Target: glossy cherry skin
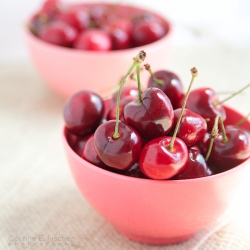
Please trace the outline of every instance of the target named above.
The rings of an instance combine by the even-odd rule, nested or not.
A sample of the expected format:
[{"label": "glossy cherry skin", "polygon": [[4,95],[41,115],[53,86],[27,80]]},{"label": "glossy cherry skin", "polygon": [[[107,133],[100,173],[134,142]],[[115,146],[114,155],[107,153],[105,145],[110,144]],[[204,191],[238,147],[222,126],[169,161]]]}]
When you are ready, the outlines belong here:
[{"label": "glossy cherry skin", "polygon": [[[137,86],[131,85],[127,85],[129,86],[124,86],[122,89],[121,95],[120,96],[120,100],[121,100],[127,97],[127,96],[131,96],[135,98],[139,97],[138,96],[138,90]],[[111,104],[111,105],[115,105],[116,104],[118,91],[116,92],[112,95]]]},{"label": "glossy cherry skin", "polygon": [[224,121],[226,118],[226,113],[224,107],[221,105],[213,106],[218,102],[218,98],[214,90],[210,88],[202,87],[204,88],[199,88],[195,89],[190,92],[189,97],[187,101],[186,108],[200,115],[205,119],[209,119],[209,121],[207,121],[208,131],[210,133],[212,129],[217,115],[220,115]]},{"label": "glossy cherry skin", "polygon": [[[187,146],[187,147],[191,147],[197,145],[204,137],[207,131],[207,124],[205,119],[201,116],[187,109],[184,109],[180,124],[179,129],[177,133],[177,137],[184,141]],[[174,124],[172,130],[175,128],[176,124],[181,112],[181,109],[178,109],[174,110]]]},{"label": "glossy cherry skin", "polygon": [[75,41],[78,35],[78,32],[74,27],[69,25],[69,24],[63,22],[55,21],[57,22],[53,22],[48,25],[40,32],[39,36],[42,40],[47,42],[53,44],[61,46],[70,47]]},{"label": "glossy cherry skin", "polygon": [[88,13],[86,11],[82,10],[76,10],[72,11],[69,11],[65,13],[60,14],[57,19],[58,20],[68,23],[71,26],[77,29],[79,32],[87,29],[90,25],[90,17]]},{"label": "glossy cherry skin", "polygon": [[161,70],[154,72],[154,76],[158,79],[159,79],[165,82],[161,84],[154,82],[152,76],[149,79],[148,83],[148,87],[156,87],[160,89],[167,95],[171,102],[173,107],[173,109],[181,108],[184,100],[185,96],[182,83],[178,76],[172,72],[165,70]]},{"label": "glossy cherry skin", "polygon": [[[119,111],[120,109],[119,114],[119,118],[121,121],[125,121],[124,120],[123,114],[125,105],[126,105],[131,102],[137,100],[137,97],[133,96],[128,96],[124,97],[124,98],[120,100]],[[116,118],[116,105],[114,104],[110,109],[107,115],[107,120],[115,120]]]},{"label": "glossy cherry skin", "polygon": [[119,131],[120,137],[114,140],[113,135],[115,131],[115,126],[116,120],[110,120],[103,124],[98,127],[94,134],[94,144],[97,152],[102,161],[108,166],[116,169],[123,170],[129,169],[132,166],[137,162],[141,149],[142,144],[141,139],[138,133],[134,129],[127,125],[119,121]]},{"label": "glossy cherry skin", "polygon": [[185,168],[187,163],[188,157],[188,150],[184,142],[177,138],[175,140],[173,149],[171,151],[167,148],[171,141],[172,137],[168,136],[159,137],[150,141],[149,143],[144,146],[141,152],[139,160],[139,164],[142,171],[145,175],[152,179],[161,180],[168,179],[172,177],[177,174]]},{"label": "glossy cherry skin", "polygon": [[103,51],[108,51],[112,49],[112,42],[111,38],[108,33],[100,29],[89,29],[91,30],[87,30],[80,33],[74,44],[74,48],[82,50],[86,50]]},{"label": "glossy cherry skin", "polygon": [[173,177],[172,179],[176,180],[191,179],[195,178],[199,178],[207,176],[214,174],[213,170],[208,166],[200,150],[197,146],[195,146],[188,149],[188,159],[187,164],[183,170],[178,174]]},{"label": "glossy cherry skin", "polygon": [[[216,167],[222,172],[228,170],[237,166],[243,162],[250,157],[250,140],[248,136],[244,131],[233,126],[224,128],[226,129],[226,134],[229,140],[225,144],[222,140],[222,136],[221,132],[214,141],[210,156],[209,157],[209,162]],[[209,147],[210,139],[208,139],[205,144],[207,149]]]},{"label": "glossy cherry skin", "polygon": [[65,124],[69,131],[75,134],[80,135],[86,135],[92,133],[100,123],[103,117],[104,113],[104,102],[102,98],[97,94],[91,91],[84,90],[86,91],[80,91],[75,94],[68,99],[65,104],[63,112]]},{"label": "glossy cherry skin", "polygon": [[137,24],[135,26],[132,32],[132,39],[134,43],[135,46],[141,46],[152,43],[158,40],[164,36],[167,32],[166,28],[159,22],[155,21],[151,22],[140,22]]},{"label": "glossy cherry skin", "polygon": [[107,167],[104,163],[100,158],[98,155],[94,146],[94,135],[91,135],[86,142],[82,152],[81,157],[87,161],[101,168],[102,168],[106,169]]},{"label": "glossy cherry skin", "polygon": [[166,135],[171,129],[173,124],[174,114],[172,106],[170,101],[163,91],[157,88],[149,88],[144,91],[142,98],[141,104],[136,101],[131,102],[124,107],[124,118],[126,123],[135,129],[136,129],[143,139],[150,140],[162,136]]}]

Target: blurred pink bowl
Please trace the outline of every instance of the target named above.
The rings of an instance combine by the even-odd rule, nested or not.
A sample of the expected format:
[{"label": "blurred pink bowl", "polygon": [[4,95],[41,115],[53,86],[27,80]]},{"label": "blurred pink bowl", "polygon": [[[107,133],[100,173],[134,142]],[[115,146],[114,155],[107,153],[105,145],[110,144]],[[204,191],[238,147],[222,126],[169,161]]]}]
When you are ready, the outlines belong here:
[{"label": "blurred pink bowl", "polygon": [[[111,86],[118,84],[121,78],[126,72],[127,67],[132,64],[132,59],[140,50],[144,50],[147,54],[146,62],[150,63],[154,71],[166,66],[171,54],[173,45],[172,40],[172,27],[168,20],[156,13],[148,11],[161,18],[164,24],[170,28],[167,34],[159,40],[150,44],[144,46],[128,49],[104,52],[90,51],[84,51],[62,47],[47,43],[36,37],[27,29],[25,31],[25,39],[32,59],[38,71],[47,84],[57,93],[65,98],[67,98],[76,92],[83,89],[88,89],[103,94],[103,90]],[[121,5],[124,7],[134,11],[143,10],[136,7]],[[149,76],[148,72],[142,71],[142,80],[147,79]]]},{"label": "blurred pink bowl", "polygon": [[[63,143],[70,168],[76,183],[79,189],[94,209],[108,221],[122,234],[133,240],[145,243],[158,245],[171,244],[187,240],[200,230],[205,228],[215,222],[223,216],[225,212],[233,206],[239,197],[247,193],[246,185],[249,183],[250,173],[250,158],[235,168],[219,174],[207,177],[187,180],[170,180],[160,181],[130,177],[121,175],[104,170],[93,165],[80,158],[71,148],[66,139],[66,131],[64,128],[63,135]],[[242,118],[243,116],[233,109],[226,107],[228,116],[226,124],[234,124]],[[242,127],[250,130],[250,122],[246,121]]]}]

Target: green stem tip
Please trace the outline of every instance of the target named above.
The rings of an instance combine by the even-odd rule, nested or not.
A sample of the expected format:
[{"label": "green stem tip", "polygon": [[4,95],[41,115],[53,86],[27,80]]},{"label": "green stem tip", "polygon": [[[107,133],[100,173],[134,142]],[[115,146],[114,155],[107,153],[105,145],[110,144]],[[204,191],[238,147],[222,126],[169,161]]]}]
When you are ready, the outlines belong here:
[{"label": "green stem tip", "polygon": [[[116,139],[120,138],[119,129],[119,125],[120,107],[120,98],[122,90],[123,87],[127,79],[127,78],[131,73],[135,67],[140,68],[140,64],[145,60],[146,54],[144,51],[140,51],[133,59],[133,63],[132,64],[123,78],[122,78],[117,96],[116,105],[116,119],[115,130],[113,136],[114,139]],[[137,81],[138,79],[138,73],[137,75]]]},{"label": "green stem tip", "polygon": [[152,72],[151,67],[149,64],[145,64],[144,66],[145,68],[150,74],[154,82],[160,85],[163,85],[164,84],[164,80],[159,79],[155,77],[154,73]]},{"label": "green stem tip", "polygon": [[185,97],[182,107],[180,115],[177,121],[177,122],[171,141],[169,145],[168,144],[168,149],[171,151],[173,148],[175,139],[177,135],[179,128],[180,124],[184,111],[187,101],[189,94],[191,90],[192,84],[193,86],[194,79],[198,76],[198,72],[196,68],[195,67],[191,69],[192,78],[190,83],[189,86],[189,87],[185,96]]}]

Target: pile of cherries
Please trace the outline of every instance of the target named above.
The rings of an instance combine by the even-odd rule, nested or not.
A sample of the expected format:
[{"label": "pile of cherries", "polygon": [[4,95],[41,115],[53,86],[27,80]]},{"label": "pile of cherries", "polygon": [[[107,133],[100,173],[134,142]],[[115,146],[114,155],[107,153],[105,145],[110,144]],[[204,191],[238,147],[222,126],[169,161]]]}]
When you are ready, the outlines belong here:
[{"label": "pile of cherries", "polygon": [[[173,72],[162,70],[153,73],[148,63],[144,65],[151,75],[146,89],[142,89],[140,78],[141,64],[147,55],[144,51],[140,51],[135,57],[132,64],[120,83],[119,90],[109,100],[104,100],[97,94],[88,90],[79,91],[68,99],[64,108],[64,116],[67,140],[72,149],[85,160],[101,168],[121,174],[141,178],[149,178],[158,180],[173,179],[178,180],[204,177],[222,172],[235,167],[250,157],[250,133],[236,124],[224,127],[223,122],[226,118],[226,112],[213,89],[204,87],[191,90],[192,85],[198,74],[196,67],[191,69],[192,78],[187,92],[184,93],[181,81]],[[137,86],[129,85],[123,86],[135,68]]]},{"label": "pile of cherries", "polygon": [[169,25],[158,16],[152,13],[147,12],[140,9],[122,5],[114,4],[95,3],[91,4],[67,5],[58,0],[46,0],[41,7],[37,14],[33,16],[29,23],[29,28],[31,32],[44,41],[57,45],[76,49],[85,50],[105,51],[114,50],[120,50],[145,45],[157,41],[168,33],[169,29]]}]

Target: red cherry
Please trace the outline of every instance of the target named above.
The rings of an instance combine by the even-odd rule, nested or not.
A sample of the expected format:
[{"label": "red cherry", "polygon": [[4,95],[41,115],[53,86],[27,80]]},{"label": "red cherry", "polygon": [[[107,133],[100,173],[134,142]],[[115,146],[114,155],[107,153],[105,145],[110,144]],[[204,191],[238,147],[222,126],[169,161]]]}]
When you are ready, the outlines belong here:
[{"label": "red cherry", "polygon": [[172,137],[168,136],[163,137],[159,137],[151,141],[145,145],[142,151],[140,156],[139,163],[141,169],[144,174],[153,179],[168,179],[172,177],[180,172],[184,169],[187,162],[188,156],[188,150],[186,144],[180,139],[176,137],[177,133],[185,107],[186,102],[190,92],[191,87],[195,78],[198,74],[196,67],[191,69],[192,78],[182,106],[181,114],[180,114]]},{"label": "red cherry", "polygon": [[91,135],[87,135],[83,136],[77,136],[77,139],[75,143],[72,148],[74,151],[75,152],[80,156],[82,155],[83,149],[86,143]]},{"label": "red cherry", "polygon": [[[129,86],[124,86],[121,93],[120,99],[123,100],[121,99],[128,97],[126,96],[131,96],[137,98],[138,96],[138,87],[133,85],[127,85]],[[111,104],[116,103],[118,92],[119,91],[115,92],[112,96]]]},{"label": "red cherry", "polygon": [[169,99],[164,92],[157,88],[149,88],[145,90],[142,96],[142,102],[135,101],[131,102],[124,107],[124,118],[126,123],[135,129],[136,129],[143,139],[148,139],[148,140],[165,135],[171,130],[173,124],[173,120],[174,116],[173,109],[171,103]]},{"label": "red cherry", "polygon": [[98,29],[90,29],[92,30],[87,30],[80,33],[74,44],[74,48],[84,50],[104,51],[106,51],[111,50],[112,46],[112,43],[111,38],[108,33],[102,30]]},{"label": "red cherry", "polygon": [[178,76],[172,72],[165,70],[160,70],[153,73],[150,68],[149,64],[146,64],[145,67],[151,74],[151,76],[149,79],[148,83],[148,87],[156,87],[160,89],[167,95],[171,102],[173,107],[173,109],[181,108],[182,106],[185,95],[183,90],[183,86]]},{"label": "red cherry", "polygon": [[65,104],[63,113],[64,115],[65,125],[72,133],[80,135],[84,135],[89,134],[94,131],[101,121],[103,117],[104,113],[104,103],[101,97],[97,94],[93,92],[89,91],[79,91],[68,99]]},{"label": "red cherry", "polygon": [[218,98],[214,90],[210,88],[202,87],[204,88],[198,88],[190,92],[189,98],[186,105],[186,108],[200,115],[205,119],[207,120],[208,131],[211,131],[213,127],[215,121],[216,115],[220,115],[224,121],[226,118],[226,113],[224,107],[221,105],[216,105],[218,102]]},{"label": "red cherry", "polygon": [[178,174],[173,177],[172,179],[177,180],[190,179],[195,178],[199,178],[207,176],[214,174],[214,172],[207,164],[200,150],[197,146],[195,146],[188,149],[188,159],[187,164],[183,170]]},{"label": "red cherry", "polygon": [[62,14],[58,16],[57,20],[59,20],[67,23],[78,30],[78,31],[82,31],[87,29],[90,25],[90,19],[89,15],[86,11],[82,10],[73,10],[75,11],[70,11]]},{"label": "red cherry", "polygon": [[78,34],[78,31],[73,27],[65,23],[57,21],[55,21],[46,26],[40,33],[39,36],[41,39],[45,41],[56,45],[68,47],[72,45],[76,39]]},{"label": "red cherry", "polygon": [[114,134],[115,130],[116,122],[115,120],[111,120],[99,126],[96,130],[94,134],[94,141],[96,150],[99,156],[104,163],[109,166],[117,169],[124,170],[128,169],[136,163],[138,159],[141,149],[141,139],[138,133],[134,129],[123,123],[119,121],[119,132],[120,138],[114,138]]},{"label": "red cherry", "polygon": [[140,68],[141,61],[144,61],[146,54],[144,51],[140,51],[133,59],[133,63],[121,81],[119,91],[117,96],[116,111],[116,120],[111,120],[99,126],[94,135],[95,147],[99,156],[105,164],[116,169],[125,170],[129,168],[138,160],[140,151],[141,150],[142,142],[138,132],[131,127],[119,121],[119,112],[120,98],[122,90],[127,78],[131,73],[134,68]]},{"label": "red cherry", "polygon": [[147,144],[143,148],[140,155],[139,162],[140,167],[143,173],[150,178],[159,180],[168,179],[179,173],[183,169],[185,168],[187,162],[188,156],[188,150],[184,142],[177,138],[175,140],[173,149],[169,151],[168,147],[173,137],[165,136],[164,137],[160,137],[152,140]]},{"label": "red cherry", "polygon": [[135,26],[132,32],[132,39],[136,47],[137,46],[141,46],[152,43],[158,40],[164,36],[167,32],[167,30],[160,22],[154,21],[152,22],[140,22],[137,24]]},{"label": "red cherry", "polygon": [[132,25],[130,21],[128,20],[121,19],[119,20],[114,21],[116,22],[109,23],[104,26],[103,25],[103,29],[107,31],[110,35],[112,40],[112,48],[113,50],[117,50],[126,49],[130,47],[131,43],[131,37]]},{"label": "red cherry", "polygon": [[104,163],[100,158],[98,155],[94,146],[94,135],[91,135],[86,142],[82,152],[81,157],[87,161],[97,166],[106,169],[104,168],[108,168],[107,167]]},{"label": "red cherry", "polygon": [[[185,109],[182,116],[179,129],[176,136],[186,143],[187,147],[191,147],[197,145],[204,137],[207,131],[207,124],[205,119],[199,115],[187,109]],[[174,111],[174,128],[176,125],[181,112],[181,109],[177,109],[175,110]]]},{"label": "red cherry", "polygon": [[[131,102],[138,99],[136,98],[138,97],[132,96],[127,96],[122,99],[121,99],[119,107],[120,108],[119,119],[122,121],[124,121],[123,112],[125,105],[126,105]],[[116,119],[116,105],[113,105],[107,115],[107,120],[112,120]]]},{"label": "red cherry", "polygon": [[74,134],[72,134],[66,127],[66,138],[69,145],[75,153],[76,153],[80,156],[81,156],[83,148],[90,135],[84,136],[78,136]]},{"label": "red cherry", "polygon": [[[243,162],[250,157],[250,140],[247,133],[246,134],[243,130],[233,126],[225,127],[226,134],[228,141],[224,143],[222,133],[219,134],[214,140],[212,148],[210,155],[208,159],[211,163],[221,171],[225,171],[235,167]],[[208,148],[210,144],[210,138],[206,143],[206,148]]]}]

